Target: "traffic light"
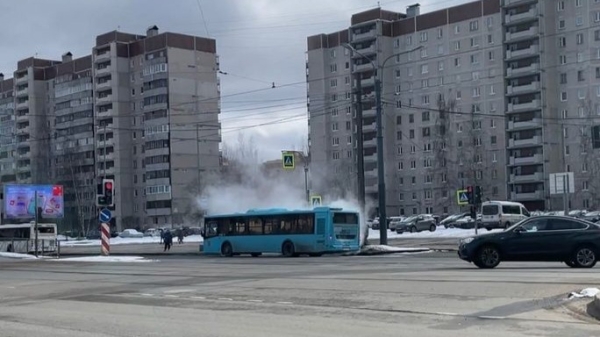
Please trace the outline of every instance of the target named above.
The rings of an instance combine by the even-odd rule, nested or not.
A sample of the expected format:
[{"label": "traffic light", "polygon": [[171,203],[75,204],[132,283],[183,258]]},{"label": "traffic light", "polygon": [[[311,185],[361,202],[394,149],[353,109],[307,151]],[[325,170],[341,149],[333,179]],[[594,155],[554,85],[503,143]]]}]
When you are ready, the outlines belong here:
[{"label": "traffic light", "polygon": [[477,210],[476,206],[470,206],[470,217],[474,220],[476,220],[477,214]]},{"label": "traffic light", "polygon": [[475,186],[475,190],[474,203],[478,205],[481,204],[482,200],[482,190],[481,186]]},{"label": "traffic light", "polygon": [[103,191],[103,195],[105,199],[106,206],[110,206],[110,207],[114,206],[113,192],[114,190],[114,179],[103,179],[102,181]]},{"label": "traffic light", "polygon": [[467,189],[468,204],[470,204],[470,205],[474,204],[474,199],[473,186],[467,186],[466,191]]}]

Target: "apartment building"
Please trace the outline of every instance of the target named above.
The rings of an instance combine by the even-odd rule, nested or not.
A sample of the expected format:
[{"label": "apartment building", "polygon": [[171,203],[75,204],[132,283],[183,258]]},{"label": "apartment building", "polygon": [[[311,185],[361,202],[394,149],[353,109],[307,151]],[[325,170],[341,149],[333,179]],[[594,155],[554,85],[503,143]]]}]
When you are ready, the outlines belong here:
[{"label": "apartment building", "polygon": [[[452,213],[460,209],[456,202],[456,190],[468,185],[484,186],[484,196],[503,200],[506,196],[505,138],[502,16],[500,2],[492,0],[484,0],[420,15],[418,4],[409,8],[406,14],[387,11],[378,8],[353,15],[350,28],[339,32],[308,37],[307,76],[309,100],[309,130],[311,161],[322,167],[353,167],[364,167],[364,186],[368,198],[376,201],[378,190],[376,128],[375,84],[377,67],[382,86],[384,146],[387,210],[389,215],[407,215],[421,213]],[[352,178],[358,179],[359,175],[353,173]]]},{"label": "apartment building", "polygon": [[0,182],[13,181],[16,179],[15,171],[16,167],[15,158],[14,160],[16,145],[13,135],[15,134],[15,115],[14,111],[15,107],[15,103],[13,95],[14,89],[13,79],[4,79],[4,75],[0,73]]},{"label": "apartment building", "polygon": [[[76,223],[94,223],[97,216],[95,205],[95,183],[102,177],[115,179],[113,226],[118,230],[134,227],[183,224],[187,214],[193,211],[199,184],[205,175],[219,170],[220,112],[220,92],[217,74],[219,66],[215,40],[169,32],[159,33],[157,26],[151,26],[143,36],[114,31],[98,36],[90,55],[74,59],[72,53],[66,53],[60,61],[31,58],[20,61],[14,79],[0,80],[0,113],[9,115],[14,103],[14,133],[10,131],[10,122],[1,126],[15,146],[14,177],[3,178],[3,182],[34,183],[60,183],[65,185],[66,219],[76,229]],[[10,165],[9,152],[3,145],[0,150],[7,159],[0,159],[0,165]]]}]

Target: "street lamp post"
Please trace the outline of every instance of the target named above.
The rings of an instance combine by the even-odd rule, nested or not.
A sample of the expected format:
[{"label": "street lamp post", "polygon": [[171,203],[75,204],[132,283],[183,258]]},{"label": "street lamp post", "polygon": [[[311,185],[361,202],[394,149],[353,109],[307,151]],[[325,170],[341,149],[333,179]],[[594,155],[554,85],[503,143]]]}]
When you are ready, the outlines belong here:
[{"label": "street lamp post", "polygon": [[[372,59],[359,52],[349,44],[344,44],[343,46],[367,60],[371,63],[375,76],[375,92],[376,106],[377,152],[378,186],[379,219],[380,239],[380,244],[387,245],[387,225],[386,202],[386,192],[385,177],[384,156],[383,125],[383,112],[381,94],[382,88],[383,70],[387,62],[391,59],[397,56],[415,51],[422,48],[422,46],[406,51],[394,54],[388,57],[378,67]],[[365,155],[361,153],[360,155]]]},{"label": "street lamp post", "polygon": [[304,172],[305,192],[305,198],[308,205],[310,206],[310,193],[308,185],[308,172],[309,170],[308,155],[301,151],[290,150],[286,151],[282,151],[288,153],[297,154],[301,156],[303,161],[304,167]]}]

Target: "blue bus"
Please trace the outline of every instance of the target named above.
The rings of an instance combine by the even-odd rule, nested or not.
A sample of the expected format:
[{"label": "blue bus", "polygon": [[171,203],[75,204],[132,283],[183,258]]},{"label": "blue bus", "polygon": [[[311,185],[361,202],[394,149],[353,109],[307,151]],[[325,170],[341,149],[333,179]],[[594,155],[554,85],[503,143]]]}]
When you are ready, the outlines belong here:
[{"label": "blue bus", "polygon": [[230,256],[244,254],[249,254],[256,257],[264,253],[280,253],[284,256],[289,257],[305,254],[312,256],[320,256],[325,253],[336,253],[360,250],[360,234],[359,213],[351,211],[345,211],[341,208],[317,207],[312,210],[296,210],[278,209],[250,210],[244,213],[210,216],[205,217],[203,232],[204,242],[201,248],[205,254],[219,254],[223,256]]}]

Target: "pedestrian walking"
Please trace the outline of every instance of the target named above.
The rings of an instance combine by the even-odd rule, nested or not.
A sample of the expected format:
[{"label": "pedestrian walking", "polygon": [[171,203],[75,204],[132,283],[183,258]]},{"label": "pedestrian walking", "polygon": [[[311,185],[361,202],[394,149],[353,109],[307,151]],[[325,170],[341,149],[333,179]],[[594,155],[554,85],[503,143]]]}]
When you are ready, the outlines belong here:
[{"label": "pedestrian walking", "polygon": [[173,238],[171,233],[169,230],[165,230],[164,237],[163,236],[164,246],[164,251],[170,250],[170,249],[172,245],[172,240]]},{"label": "pedestrian walking", "polygon": [[178,243],[181,244],[183,243],[184,235],[184,231],[181,227],[178,231],[177,235],[178,237]]}]

